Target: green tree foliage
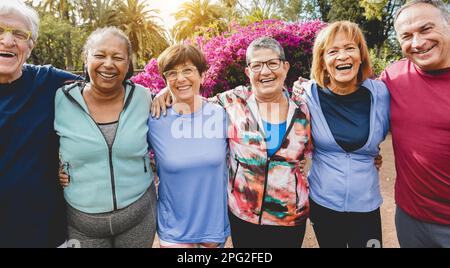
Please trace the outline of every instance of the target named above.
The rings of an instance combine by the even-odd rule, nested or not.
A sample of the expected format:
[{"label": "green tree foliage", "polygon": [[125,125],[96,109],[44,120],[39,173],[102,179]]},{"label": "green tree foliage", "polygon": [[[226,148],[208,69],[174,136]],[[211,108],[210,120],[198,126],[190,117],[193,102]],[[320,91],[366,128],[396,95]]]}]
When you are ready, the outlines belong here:
[{"label": "green tree foliage", "polygon": [[361,0],[357,1],[351,0],[317,0],[320,5],[321,13],[327,16],[324,20],[331,22],[341,20],[349,20],[359,24],[365,35],[369,48],[373,48],[375,52],[378,56],[381,56],[383,47],[386,43],[393,45],[392,42],[396,41],[392,40],[393,32],[393,18],[397,9],[406,2],[403,0]]},{"label": "green tree foliage", "polygon": [[325,18],[326,22],[326,15],[322,15],[325,13],[328,14],[327,8],[331,7],[323,4],[328,4],[329,0],[325,1],[317,0],[221,0],[222,5],[226,6],[224,3],[232,2],[234,8],[241,16],[239,17],[241,24],[245,25],[254,21],[270,19],[281,19],[290,22],[304,21],[308,20]]},{"label": "green tree foliage", "polygon": [[331,22],[341,20],[348,20],[359,23],[365,19],[364,14],[364,9],[359,5],[358,1],[350,0],[331,0],[331,8],[328,14],[327,20]]},{"label": "green tree foliage", "polygon": [[[41,7],[42,5],[42,10],[48,13],[54,14],[58,18],[59,18],[61,22],[65,23],[69,23],[73,26],[77,25],[76,24],[75,7],[75,1],[71,0],[45,0],[40,3]],[[72,50],[71,51],[71,46],[66,46],[64,49],[65,60],[66,64],[66,69],[71,70],[75,69]],[[65,40],[72,40],[71,31],[67,31],[63,33]]]},{"label": "green tree foliage", "polygon": [[126,1],[118,3],[119,19],[119,23],[118,27],[122,29],[128,36],[133,46],[134,62],[142,66],[149,60],[159,54],[169,45],[163,27],[156,23],[159,19],[158,15],[159,11],[152,9],[146,9],[146,0],[126,0]]},{"label": "green tree foliage", "polygon": [[[81,28],[73,26],[72,24],[67,21],[60,18],[56,18],[48,13],[41,16],[41,24],[40,31],[36,46],[31,55],[31,61],[36,64],[51,64],[56,67],[65,69],[69,66],[68,57],[64,57],[69,50],[72,55],[80,55],[81,53],[83,44],[86,37],[86,33]],[[75,69],[82,70],[83,63],[81,57],[75,57],[70,64]],[[67,39],[67,34],[69,34],[71,38]]]},{"label": "green tree foliage", "polygon": [[219,3],[223,11],[223,18],[225,19],[226,23],[236,22],[243,17],[238,7],[238,4],[239,0],[220,0]]},{"label": "green tree foliage", "polygon": [[169,45],[166,31],[159,23],[158,11],[147,8],[148,0],[45,0],[37,2],[32,0],[26,2],[35,8],[41,16],[40,36],[37,45],[32,54],[31,61],[35,64],[52,64],[60,68],[71,70],[82,70],[82,58],[75,55],[81,55],[81,49],[87,36],[96,28],[108,26],[116,26],[120,28],[129,36],[133,46],[133,60],[137,65],[137,67],[144,66],[148,60],[158,55]]},{"label": "green tree foliage", "polygon": [[117,5],[117,0],[79,0],[80,4],[79,8],[80,16],[81,17],[83,26],[90,32],[98,28],[101,28],[110,25],[120,25],[119,16],[116,9]]},{"label": "green tree foliage", "polygon": [[193,36],[195,32],[199,31],[202,27],[206,27],[211,24],[220,19],[224,18],[224,13],[220,5],[212,4],[210,0],[192,0],[183,4],[182,5],[180,10],[174,14],[177,21],[172,30],[172,34],[175,40],[180,41],[188,38]]}]

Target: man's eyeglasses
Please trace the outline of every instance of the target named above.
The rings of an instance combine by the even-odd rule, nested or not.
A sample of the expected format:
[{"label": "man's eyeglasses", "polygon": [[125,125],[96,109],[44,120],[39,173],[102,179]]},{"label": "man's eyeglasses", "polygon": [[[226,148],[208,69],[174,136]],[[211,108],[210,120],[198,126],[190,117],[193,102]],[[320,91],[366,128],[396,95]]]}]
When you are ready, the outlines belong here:
[{"label": "man's eyeglasses", "polygon": [[31,31],[24,30],[20,29],[16,29],[7,27],[0,26],[0,39],[3,39],[6,34],[8,32],[12,34],[16,40],[23,41],[28,41],[31,37]]},{"label": "man's eyeglasses", "polygon": [[176,80],[178,78],[178,74],[181,73],[183,77],[187,78],[188,77],[192,76],[197,68],[194,66],[188,66],[178,70],[170,70],[163,73],[164,76],[167,80],[172,81]]},{"label": "man's eyeglasses", "polygon": [[248,66],[252,72],[261,72],[265,64],[268,68],[268,69],[273,71],[279,69],[281,65],[282,62],[284,62],[284,60],[278,58],[274,59],[271,59],[267,61],[255,61],[248,63]]}]

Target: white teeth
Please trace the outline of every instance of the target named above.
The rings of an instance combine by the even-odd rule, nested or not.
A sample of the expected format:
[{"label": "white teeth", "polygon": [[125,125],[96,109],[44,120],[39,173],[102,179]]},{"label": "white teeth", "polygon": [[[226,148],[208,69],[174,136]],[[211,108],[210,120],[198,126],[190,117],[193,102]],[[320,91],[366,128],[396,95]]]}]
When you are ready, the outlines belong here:
[{"label": "white teeth", "polygon": [[259,80],[263,83],[270,82],[276,80],[273,78],[271,79],[265,79]]},{"label": "white teeth", "polygon": [[424,54],[428,52],[433,49],[436,45],[433,45],[433,46],[426,50],[416,51],[415,52],[415,53],[420,54]]},{"label": "white teeth", "polygon": [[100,75],[106,78],[112,78],[116,76],[116,74],[110,74],[99,72]]},{"label": "white teeth", "polygon": [[11,52],[5,51],[0,51],[0,56],[3,56],[12,57],[16,56],[16,54]]},{"label": "white teeth", "polygon": [[180,87],[177,87],[178,90],[185,90],[190,88],[190,86],[184,86]]},{"label": "white teeth", "polygon": [[352,68],[352,64],[342,64],[344,65],[340,65],[336,66],[336,69],[341,70],[348,69]]},{"label": "white teeth", "polygon": [[428,49],[424,51],[418,51],[419,54],[424,54],[430,51],[432,48]]}]

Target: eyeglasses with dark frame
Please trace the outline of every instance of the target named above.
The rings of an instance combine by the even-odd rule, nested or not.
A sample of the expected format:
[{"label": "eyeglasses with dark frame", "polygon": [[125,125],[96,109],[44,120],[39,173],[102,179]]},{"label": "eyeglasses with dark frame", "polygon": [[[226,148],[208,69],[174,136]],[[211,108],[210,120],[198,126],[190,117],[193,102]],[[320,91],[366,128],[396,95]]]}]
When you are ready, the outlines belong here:
[{"label": "eyeglasses with dark frame", "polygon": [[273,71],[279,69],[281,65],[282,62],[284,62],[284,60],[279,58],[274,58],[276,59],[272,59],[265,61],[254,61],[247,64],[249,65],[247,65],[252,72],[261,72],[265,64],[268,68],[268,69]]},{"label": "eyeglasses with dark frame", "polygon": [[176,80],[178,78],[178,74],[180,73],[186,78],[192,76],[197,68],[194,66],[187,66],[179,70],[169,70],[163,73],[164,76],[167,80],[172,81]]},{"label": "eyeglasses with dark frame", "polygon": [[12,34],[16,40],[23,41],[28,41],[31,37],[32,34],[31,31],[24,30],[22,29],[18,29],[1,26],[0,27],[0,39],[4,39],[3,38],[8,32]]}]

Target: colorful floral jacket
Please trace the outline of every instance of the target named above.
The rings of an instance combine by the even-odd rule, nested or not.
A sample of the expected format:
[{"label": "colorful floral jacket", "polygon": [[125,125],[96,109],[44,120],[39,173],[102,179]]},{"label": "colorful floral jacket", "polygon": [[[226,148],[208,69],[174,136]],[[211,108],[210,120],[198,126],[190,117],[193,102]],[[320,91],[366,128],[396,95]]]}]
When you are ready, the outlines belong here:
[{"label": "colorful floral jacket", "polygon": [[230,173],[228,189],[229,208],[232,213],[241,219],[254,224],[286,226],[295,226],[303,222],[309,215],[308,188],[307,179],[301,174],[299,163],[306,155],[311,153],[312,147],[309,112],[305,102],[299,97],[290,97],[289,102],[289,108],[286,133],[280,148],[272,157],[268,157],[264,130],[255,97],[249,88],[242,86],[218,95],[211,100],[225,107],[228,116],[229,124],[228,131],[230,151],[229,160]]}]

